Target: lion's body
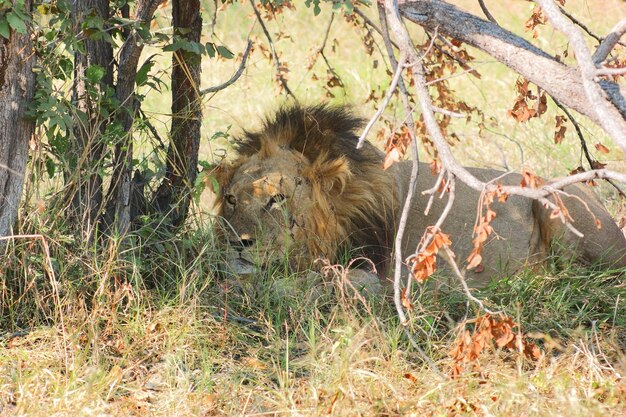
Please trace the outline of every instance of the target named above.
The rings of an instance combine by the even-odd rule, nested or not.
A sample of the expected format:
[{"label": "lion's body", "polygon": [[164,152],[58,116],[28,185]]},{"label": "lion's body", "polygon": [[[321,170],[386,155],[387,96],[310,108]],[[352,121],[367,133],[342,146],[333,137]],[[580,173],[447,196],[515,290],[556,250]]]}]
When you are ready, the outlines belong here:
[{"label": "lion's body", "polygon": [[[355,131],[361,121],[342,109],[320,106],[307,108],[295,107],[279,111],[259,133],[246,132],[238,147],[239,156],[232,165],[223,167],[221,181],[224,191],[218,209],[228,224],[225,230],[243,258],[253,262],[267,262],[288,256],[293,264],[306,267],[320,255],[335,261],[343,252],[343,248],[357,249],[383,269],[387,267],[398,222],[409,183],[411,162],[402,162],[382,171],[383,153],[368,143],[357,151]],[[566,192],[581,197],[603,226],[599,230],[585,206],[574,197],[563,200],[576,226],[585,236],[580,240],[558,220],[550,219],[549,212],[533,201],[512,195],[505,203],[494,202],[491,207],[497,214],[492,223],[494,233],[483,249],[482,267],[467,275],[474,285],[482,285],[506,272],[514,272],[524,265],[544,258],[555,239],[570,247],[575,258],[588,262],[601,261],[614,267],[626,267],[626,239],[595,195],[579,185],[567,187]],[[455,191],[455,206],[443,225],[444,232],[450,235],[457,259],[462,266],[473,247],[472,238],[480,194],[459,182]],[[423,215],[428,198],[420,192],[432,187],[436,179],[426,165],[421,165],[418,177],[417,190],[405,232],[402,249],[405,256],[414,252],[426,228],[437,220],[445,204],[445,199],[435,199],[428,215]],[[483,181],[495,180],[503,184],[520,184],[520,176],[494,170],[471,168],[470,172]]]}]

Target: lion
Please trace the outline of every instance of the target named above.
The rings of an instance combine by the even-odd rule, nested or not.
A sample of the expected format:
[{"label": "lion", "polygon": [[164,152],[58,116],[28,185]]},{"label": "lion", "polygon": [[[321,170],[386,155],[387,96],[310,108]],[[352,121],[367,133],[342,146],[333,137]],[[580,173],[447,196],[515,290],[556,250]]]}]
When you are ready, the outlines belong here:
[{"label": "lion", "polygon": [[[390,271],[393,243],[409,182],[412,163],[407,161],[397,163],[385,170],[381,169],[384,153],[366,141],[361,149],[356,149],[357,131],[364,121],[345,107],[295,105],[283,108],[267,119],[259,131],[245,131],[236,142],[237,159],[219,166],[218,177],[221,191],[216,210],[223,220],[222,231],[238,254],[240,263],[266,265],[285,259],[295,268],[309,268],[320,256],[334,263],[347,253],[370,259],[384,278]],[[596,195],[580,184],[564,188],[568,197],[562,197],[573,224],[585,237],[577,237],[558,219],[552,219],[549,211],[536,201],[511,195],[505,203],[494,202],[490,205],[497,215],[491,224],[495,232],[483,246],[481,266],[466,272],[468,281],[478,287],[547,258],[557,241],[579,261],[617,268],[626,267],[626,239]],[[457,181],[455,204],[442,227],[452,241],[451,247],[461,267],[473,249],[472,236],[481,194]],[[419,192],[434,187],[436,177],[426,164],[420,163],[416,195],[413,200],[402,244],[402,254],[414,253],[427,227],[435,223],[445,206],[445,199],[435,198],[429,213],[423,214],[429,197]],[[491,169],[469,168],[470,172],[482,181],[494,181],[504,185],[520,185],[521,175]]]}]

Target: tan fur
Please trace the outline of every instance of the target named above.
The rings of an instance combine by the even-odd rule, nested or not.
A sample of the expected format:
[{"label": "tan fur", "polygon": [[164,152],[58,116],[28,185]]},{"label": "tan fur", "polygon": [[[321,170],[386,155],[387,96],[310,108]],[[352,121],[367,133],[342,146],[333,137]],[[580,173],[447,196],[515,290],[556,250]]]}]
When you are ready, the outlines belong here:
[{"label": "tan fur", "polygon": [[[281,110],[257,132],[245,132],[237,147],[239,156],[234,162],[220,168],[219,175],[223,191],[218,208],[228,226],[223,228],[230,241],[247,261],[267,263],[288,255],[294,265],[308,267],[315,258],[323,256],[335,262],[345,247],[371,258],[384,275],[392,250],[392,244],[410,176],[410,163],[396,164],[386,171],[382,170],[383,154],[368,142],[357,151],[355,131],[362,121],[343,108],[295,106]],[[528,262],[544,257],[556,237],[573,248],[574,257],[587,261],[604,260],[607,265],[626,267],[626,240],[597,198],[581,186],[575,185],[565,190],[586,200],[590,209],[603,224],[603,230],[598,230],[586,207],[574,198],[567,198],[565,202],[577,228],[585,233],[585,239],[577,239],[557,220],[550,219],[547,211],[531,200],[512,196],[507,203],[493,203],[497,215],[492,224],[496,232],[483,250],[483,272],[469,272],[469,277],[478,285],[520,268]],[[459,183],[456,190],[455,207],[442,228],[452,236],[454,250],[461,265],[472,250],[472,232],[479,200],[477,192]],[[436,199],[428,216],[422,214],[428,198],[418,193],[433,186],[435,179],[426,166],[421,166],[417,184],[418,192],[411,211],[402,250],[405,255],[413,253],[426,227],[434,223],[443,208],[445,201]],[[502,176],[502,171],[471,169],[484,182]],[[519,174],[507,174],[498,181],[503,184],[519,184]]]}]

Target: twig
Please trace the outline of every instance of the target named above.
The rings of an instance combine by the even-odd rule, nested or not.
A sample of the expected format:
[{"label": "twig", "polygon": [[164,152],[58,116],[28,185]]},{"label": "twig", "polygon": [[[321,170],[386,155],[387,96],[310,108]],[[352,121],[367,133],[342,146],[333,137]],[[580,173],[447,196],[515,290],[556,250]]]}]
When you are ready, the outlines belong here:
[{"label": "twig", "polygon": [[[412,141],[412,167],[410,180],[395,239],[394,254],[395,259],[394,272],[394,303],[405,334],[422,359],[426,363],[441,376],[443,377],[434,361],[429,357],[417,342],[408,327],[409,323],[403,309],[401,297],[402,253],[402,242],[413,195],[415,191],[417,178],[419,173],[419,158],[414,123],[412,115],[408,91],[401,76],[398,84],[406,111],[407,123]],[[400,68],[405,64],[404,60],[409,56],[401,54],[402,60],[396,61],[389,35],[386,17],[390,18],[395,26],[400,20],[398,10],[394,8],[392,0],[385,0],[385,6],[378,4],[379,16],[383,30],[383,36],[389,57],[396,72],[401,72]]]},{"label": "twig", "polygon": [[441,169],[434,186],[430,189],[426,190],[422,192],[422,195],[430,195],[428,202],[424,211],[424,215],[427,216],[429,212],[435,197],[435,194],[439,188],[443,180],[443,176],[445,175],[446,171],[445,169]]},{"label": "twig", "polygon": [[[382,30],[363,12],[358,8],[354,6],[354,12],[361,17],[366,24],[371,27],[382,36],[384,37],[384,36],[383,32],[384,28]],[[397,48],[397,46],[393,40],[389,39],[390,44]]]},{"label": "twig", "polygon": [[596,70],[596,75],[601,76],[603,75],[608,76],[617,76],[626,74],[626,68],[601,68]]},{"label": "twig", "polygon": [[433,107],[433,111],[450,117],[459,118],[465,118],[466,116],[460,113],[445,109],[434,106]]},{"label": "twig", "polygon": [[215,27],[217,23],[217,11],[219,7],[218,2],[218,0],[214,0],[213,4],[214,2],[213,12],[211,16],[210,29],[210,33],[212,36],[215,32]]},{"label": "twig", "polygon": [[[379,106],[378,110],[375,114],[370,120],[366,126],[358,140],[357,149],[360,149],[363,145],[369,132],[375,123],[379,118],[387,107],[392,97],[395,92],[396,88],[401,77],[404,66],[396,63],[395,67],[395,72],[390,85],[383,101]],[[401,55],[399,61],[400,62],[405,62],[405,57]]]},{"label": "twig", "polygon": [[580,141],[582,150],[591,168],[593,169],[593,163],[594,161],[590,154],[586,141],[581,130],[580,126],[569,110],[564,106],[557,100],[552,97],[552,98],[555,103],[566,115],[572,124],[573,124]]},{"label": "twig", "polygon": [[599,42],[603,41],[602,40],[599,36],[594,33],[584,24],[571,14],[562,7],[558,6],[559,11],[575,24],[585,31],[587,34],[595,39]]},{"label": "twig", "polygon": [[[556,105],[566,114],[570,121],[574,126],[576,132],[581,144],[581,148],[589,165],[591,169],[594,169],[596,161],[593,159],[590,153],[585,139],[579,124],[568,109],[559,102],[553,98],[552,98]],[[606,177],[605,181],[615,188],[620,196],[626,197],[626,193],[612,180]],[[582,167],[582,160],[581,165]]]},{"label": "twig", "polygon": [[166,147],[165,143],[154,126],[150,121],[149,119],[143,110],[143,109],[139,108],[138,111],[141,116],[142,121],[143,121],[150,131],[155,139],[156,139],[158,143],[158,147],[161,149],[166,149]]},{"label": "twig", "polygon": [[275,49],[273,40],[266,26],[258,9],[254,0],[249,0],[258,21],[261,26],[264,33],[268,41],[272,55],[276,68],[278,80],[279,80],[286,93],[290,96],[297,102],[297,98],[288,86],[287,82],[284,78],[281,73],[281,63],[277,53]]},{"label": "twig", "polygon": [[408,257],[405,262],[409,262],[414,259],[428,247],[435,235],[435,233],[441,231],[441,227],[451,210],[455,200],[455,179],[453,174],[448,173],[448,183],[446,187],[447,189],[449,186],[448,200],[442,212],[436,222],[430,229],[434,232],[427,235],[416,249],[415,253]]},{"label": "twig", "polygon": [[23,174],[11,168],[6,165],[0,163],[0,169],[4,169],[16,176],[23,177]]},{"label": "twig", "polygon": [[484,13],[488,20],[497,25],[499,25],[495,18],[492,16],[485,4],[483,0],[478,0],[480,7],[483,12]]},{"label": "twig", "polygon": [[325,31],[324,33],[324,37],[321,45],[319,49],[318,50],[319,53],[323,53],[324,50],[326,46],[330,31],[332,27],[332,24],[334,20],[334,13],[331,13],[330,18]]},{"label": "twig", "polygon": [[240,66],[230,79],[223,83],[216,86],[211,87],[201,90],[199,94],[202,96],[208,93],[212,93],[220,91],[226,88],[231,85],[239,79],[243,72],[248,58],[249,53],[252,47],[252,40],[248,39],[247,45],[244,53],[242,59]]},{"label": "twig", "polygon": [[496,315],[501,313],[492,311],[486,307],[485,307],[483,302],[472,294],[467,284],[464,276],[457,264],[454,260],[454,254],[451,250],[447,245],[443,245],[443,248],[448,258],[448,263],[452,268],[455,274],[459,280],[463,288],[466,297],[478,305],[480,309],[484,311],[489,314]]},{"label": "twig", "polygon": [[616,24],[602,41],[594,53],[592,57],[594,64],[598,65],[605,60],[611,51],[618,42],[621,37],[626,33],[626,19],[623,19]]},{"label": "twig", "polygon": [[345,93],[345,86],[339,75],[331,64],[326,56],[325,51],[326,46],[331,28],[334,21],[334,13],[331,14],[329,21],[325,31],[323,41],[321,45],[316,52],[318,54],[321,56],[328,70],[338,81]]}]

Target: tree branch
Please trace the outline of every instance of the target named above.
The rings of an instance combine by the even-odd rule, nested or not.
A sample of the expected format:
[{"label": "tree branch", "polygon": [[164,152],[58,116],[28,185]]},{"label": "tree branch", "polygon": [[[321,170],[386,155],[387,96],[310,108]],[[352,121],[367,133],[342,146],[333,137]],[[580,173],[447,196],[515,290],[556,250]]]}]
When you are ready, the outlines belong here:
[{"label": "tree branch", "polygon": [[[358,8],[354,6],[354,12],[362,18],[365,23],[371,27],[382,36],[384,37],[384,28],[382,29],[377,26],[365,13]],[[391,40],[389,40],[393,46],[397,48],[397,45]],[[388,35],[387,33],[387,37],[388,39]]]},{"label": "tree branch", "polygon": [[497,25],[498,25],[498,23],[494,17],[491,14],[485,4],[483,0],[478,0],[480,7],[483,12],[487,18],[488,20]]},{"label": "tree branch", "polygon": [[254,0],[249,0],[258,21],[261,26],[264,33],[268,41],[272,55],[276,68],[276,74],[281,85],[284,89],[286,93],[290,96],[297,102],[297,98],[288,86],[287,82],[281,73],[282,67],[281,69],[282,64],[275,49],[273,40],[266,26],[258,9]]},{"label": "tree branch", "polygon": [[[400,9],[403,16],[428,30],[438,29],[439,33],[456,39],[482,50],[535,84],[539,86],[564,105],[588,117],[600,126],[603,122],[596,111],[596,103],[590,101],[586,94],[581,75],[578,71],[559,62],[554,58],[522,38],[488,21],[479,18],[441,0],[413,0],[401,2]],[[614,108],[614,113],[622,116],[621,130],[626,130],[626,87],[602,79],[599,83],[605,97],[602,101],[609,102]]]},{"label": "tree branch", "polygon": [[599,85],[595,82],[596,74],[596,69],[594,64],[588,47],[582,35],[573,23],[561,14],[557,5],[551,0],[536,0],[537,3],[541,5],[543,11],[555,28],[564,33],[569,40],[579,66],[582,79],[583,88],[589,102],[593,107],[599,122],[598,124],[610,135],[626,154],[626,118],[618,113],[615,108],[606,102]]},{"label": "tree branch", "polygon": [[626,33],[626,19],[623,19],[616,24],[602,41],[594,53],[592,57],[594,64],[598,65],[605,60],[611,51],[618,42],[621,37]]},{"label": "tree branch", "polygon": [[252,40],[248,39],[247,45],[244,53],[242,59],[240,66],[230,79],[223,83],[216,86],[206,88],[200,91],[200,95],[202,96],[209,93],[214,93],[222,90],[228,87],[234,83],[239,79],[242,74],[246,64],[250,50],[251,52],[252,45]]},{"label": "tree branch", "polygon": [[578,26],[590,36],[599,42],[601,42],[602,39],[597,35],[591,31],[588,27],[567,11],[567,10],[560,6],[557,6],[560,12],[564,15],[573,23]]},{"label": "tree branch", "polygon": [[[400,74],[398,84],[406,113],[407,123],[411,137],[412,149],[412,167],[410,181],[400,219],[398,230],[396,234],[394,246],[394,303],[405,334],[422,359],[426,363],[439,375],[443,377],[434,361],[427,355],[417,342],[408,327],[409,322],[404,312],[401,297],[402,253],[402,241],[409,213],[419,171],[419,158],[417,144],[417,138],[415,135],[415,127],[410,104],[408,91]],[[401,68],[405,65],[406,54],[402,54],[399,61],[396,60],[389,33],[387,26],[387,18],[390,8],[391,0],[385,0],[385,8],[378,4],[378,11],[382,29],[382,34],[390,61],[396,73],[401,73]],[[399,22],[399,16],[395,15],[393,19]]]}]

